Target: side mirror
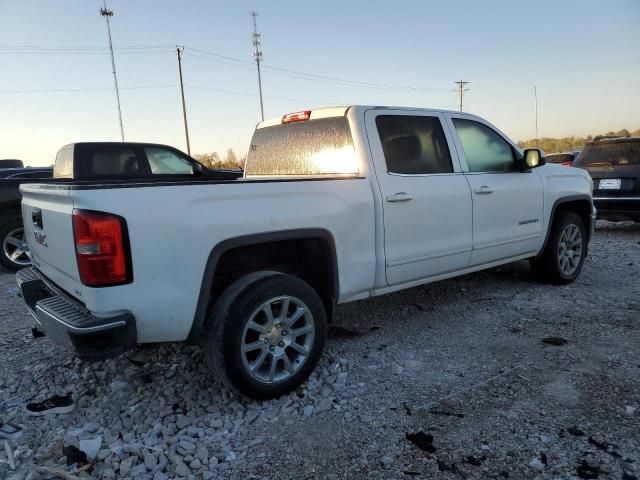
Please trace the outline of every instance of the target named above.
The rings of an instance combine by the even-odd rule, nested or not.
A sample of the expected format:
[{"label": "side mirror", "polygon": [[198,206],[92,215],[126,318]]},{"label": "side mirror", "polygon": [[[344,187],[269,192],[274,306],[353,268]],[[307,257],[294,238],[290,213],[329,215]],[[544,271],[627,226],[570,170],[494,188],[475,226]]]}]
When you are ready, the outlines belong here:
[{"label": "side mirror", "polygon": [[524,170],[538,167],[546,164],[544,152],[542,150],[533,148],[535,149],[525,149],[522,161],[522,167]]}]

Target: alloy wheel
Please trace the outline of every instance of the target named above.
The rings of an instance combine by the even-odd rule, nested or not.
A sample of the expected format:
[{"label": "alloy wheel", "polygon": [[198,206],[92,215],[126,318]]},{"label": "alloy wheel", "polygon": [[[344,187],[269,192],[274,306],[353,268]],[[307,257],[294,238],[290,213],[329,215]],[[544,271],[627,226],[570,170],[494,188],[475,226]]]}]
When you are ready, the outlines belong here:
[{"label": "alloy wheel", "polygon": [[251,316],[244,329],[241,341],[241,352],[243,364],[249,375],[256,380],[266,383],[277,383],[287,380],[303,365],[311,351],[315,334],[315,322],[310,310],[300,299],[290,296],[279,296],[266,301],[257,308]]},{"label": "alloy wheel", "polygon": [[580,264],[583,250],[582,241],[582,235],[578,226],[574,224],[569,224],[563,231],[560,237],[557,253],[557,257],[560,269],[563,274],[570,277],[576,270]]},{"label": "alloy wheel", "polygon": [[32,263],[28,255],[28,248],[25,237],[24,228],[20,227],[10,231],[5,237],[3,241],[3,252],[6,258],[15,264],[21,266],[28,266]]}]

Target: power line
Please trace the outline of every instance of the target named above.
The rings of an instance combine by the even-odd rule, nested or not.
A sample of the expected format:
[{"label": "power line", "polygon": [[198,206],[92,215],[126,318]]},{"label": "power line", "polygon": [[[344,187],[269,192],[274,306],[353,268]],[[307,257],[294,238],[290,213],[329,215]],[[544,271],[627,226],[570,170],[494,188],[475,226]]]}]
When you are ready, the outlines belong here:
[{"label": "power line", "polygon": [[[323,75],[263,64],[261,60],[261,73],[266,73],[305,80],[349,86],[379,89],[421,92],[440,92],[449,91],[449,88],[429,87],[421,87],[392,84],[369,82]],[[191,55],[203,60],[207,60],[241,68],[246,68],[254,63],[243,59],[193,47],[186,46],[183,55]],[[2,48],[37,48],[42,51],[29,53],[45,54],[49,53],[56,54],[106,54],[97,47],[70,47],[66,46],[52,47],[45,47],[36,45],[22,46],[18,45],[6,46],[0,45],[0,54],[7,53],[28,53],[26,52],[8,52]],[[162,49],[175,48],[168,45],[143,45],[139,46],[124,46],[113,49],[121,53],[161,53]],[[194,55],[190,51],[202,54],[212,58]],[[62,51],[58,52],[49,50],[49,48]],[[216,59],[226,60],[226,63]],[[154,49],[146,51],[140,49]],[[97,51],[86,52],[92,49]]]},{"label": "power line", "polygon": [[[99,87],[95,88],[85,88],[63,89],[33,89],[11,90],[0,90],[0,93],[66,93],[87,92],[108,91],[112,91],[113,87]],[[124,87],[120,86],[119,90],[153,89],[166,88],[175,88],[177,85],[149,85],[147,86],[138,86]]]}]

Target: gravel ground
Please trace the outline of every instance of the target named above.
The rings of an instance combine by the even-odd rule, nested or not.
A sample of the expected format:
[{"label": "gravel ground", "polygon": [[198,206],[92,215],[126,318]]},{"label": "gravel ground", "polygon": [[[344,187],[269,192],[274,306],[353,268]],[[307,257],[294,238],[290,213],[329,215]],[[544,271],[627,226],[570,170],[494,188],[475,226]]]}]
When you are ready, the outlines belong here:
[{"label": "gravel ground", "polygon": [[[533,282],[526,261],[341,307],[321,364],[304,388],[286,397],[265,403],[241,400],[212,380],[198,348],[177,345],[154,348],[141,368],[122,358],[86,365],[45,339],[34,341],[30,336],[31,321],[17,294],[12,274],[0,273],[0,421],[22,424],[25,433],[9,444],[16,469],[10,467],[6,450],[0,447],[0,479],[52,478],[35,472],[35,465],[72,471],[60,449],[71,444],[88,450],[87,444],[95,440],[97,455],[87,473],[77,473],[77,477],[156,479],[176,478],[385,478],[609,478],[630,480],[640,478],[640,225],[600,223],[581,277],[575,284],[558,288]],[[78,408],[71,414],[29,418],[22,409],[28,400],[72,391]],[[553,346],[542,341],[545,337],[559,337],[568,343]]]}]

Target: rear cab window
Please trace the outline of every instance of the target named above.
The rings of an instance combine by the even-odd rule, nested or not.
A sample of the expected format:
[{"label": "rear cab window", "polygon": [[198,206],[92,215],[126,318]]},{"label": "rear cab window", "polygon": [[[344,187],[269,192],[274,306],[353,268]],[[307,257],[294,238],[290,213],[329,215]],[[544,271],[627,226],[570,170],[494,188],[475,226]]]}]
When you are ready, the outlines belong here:
[{"label": "rear cab window", "polygon": [[585,147],[572,165],[576,167],[603,166],[613,166],[640,165],[640,138],[623,138],[621,139],[603,140],[587,143]]},{"label": "rear cab window", "polygon": [[252,138],[245,169],[245,177],[281,176],[349,176],[358,175],[359,167],[347,117],[328,117],[257,128]]}]

